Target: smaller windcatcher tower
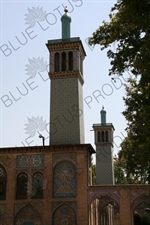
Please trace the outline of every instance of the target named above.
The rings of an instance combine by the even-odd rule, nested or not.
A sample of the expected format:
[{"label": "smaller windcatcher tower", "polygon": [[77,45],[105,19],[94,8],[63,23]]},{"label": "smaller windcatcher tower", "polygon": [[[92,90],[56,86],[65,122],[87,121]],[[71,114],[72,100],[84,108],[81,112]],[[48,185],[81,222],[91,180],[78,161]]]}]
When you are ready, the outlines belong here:
[{"label": "smaller windcatcher tower", "polygon": [[97,185],[114,184],[114,177],[113,158],[113,137],[114,127],[112,123],[106,123],[106,112],[104,109],[104,107],[103,106],[101,112],[100,110],[101,119],[101,123],[97,124],[93,124],[94,134],[96,149],[96,183]]}]

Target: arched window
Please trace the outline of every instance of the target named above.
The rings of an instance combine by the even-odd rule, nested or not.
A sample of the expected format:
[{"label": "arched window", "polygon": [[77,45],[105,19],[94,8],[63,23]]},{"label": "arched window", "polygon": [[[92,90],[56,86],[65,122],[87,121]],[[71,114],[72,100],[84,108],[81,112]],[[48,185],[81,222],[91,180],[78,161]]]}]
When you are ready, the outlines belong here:
[{"label": "arched window", "polygon": [[59,67],[60,63],[60,55],[57,51],[55,54],[54,64],[55,68],[55,72],[59,72],[60,71]]},{"label": "arched window", "polygon": [[109,140],[108,135],[108,131],[105,131],[105,137],[107,143]]},{"label": "arched window", "polygon": [[76,193],[76,172],[75,167],[72,163],[65,161],[64,161],[57,164],[54,170],[54,197],[58,197],[56,198],[63,197],[75,197]]},{"label": "arched window", "polygon": [[62,71],[66,71],[66,52],[62,52]]},{"label": "arched window", "polygon": [[100,142],[100,131],[98,131],[97,134],[97,141]]},{"label": "arched window", "polygon": [[75,225],[77,224],[76,218],[76,214],[73,208],[66,204],[63,204],[61,205],[54,211],[53,216],[53,224],[66,225],[70,225],[68,224]]},{"label": "arched window", "polygon": [[26,173],[20,173],[19,175],[18,173],[17,180],[17,187],[16,198],[19,199],[26,199],[27,197],[27,191],[28,177]]},{"label": "arched window", "polygon": [[73,52],[71,51],[69,51],[68,56],[68,60],[69,58],[68,62],[68,66],[69,70],[73,70]]},{"label": "arched window", "polygon": [[101,139],[103,143],[104,141],[104,131],[102,131],[101,134]]},{"label": "arched window", "polygon": [[0,167],[0,200],[2,200],[6,199],[6,183],[7,179],[6,172],[3,166],[1,164]]},{"label": "arched window", "polygon": [[132,207],[137,206],[134,208],[133,215],[134,225],[148,225],[150,224],[149,217],[150,201],[149,197],[145,195],[144,195],[140,196],[141,197],[135,199],[132,203]]},{"label": "arched window", "polygon": [[31,197],[35,199],[38,199],[43,198],[43,193],[44,185],[43,174],[39,172],[37,172],[33,174],[32,179],[32,195]]}]

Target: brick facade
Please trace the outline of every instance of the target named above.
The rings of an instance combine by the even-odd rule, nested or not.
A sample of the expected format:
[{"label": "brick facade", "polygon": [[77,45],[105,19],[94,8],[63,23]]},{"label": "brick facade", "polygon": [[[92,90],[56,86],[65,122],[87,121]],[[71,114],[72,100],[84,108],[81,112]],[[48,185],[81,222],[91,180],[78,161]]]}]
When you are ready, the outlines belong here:
[{"label": "brick facade", "polygon": [[[114,210],[113,215],[113,223],[108,225],[134,225],[133,218],[135,208],[141,203],[144,202],[150,203],[150,199],[149,195],[150,191],[150,185],[100,185],[90,186],[89,174],[90,162],[90,156],[94,151],[90,144],[84,144],[82,145],[50,146],[40,147],[6,148],[2,148],[0,152],[0,163],[5,169],[7,174],[6,195],[6,200],[0,200],[0,205],[1,223],[6,224],[23,225],[23,221],[34,222],[35,225],[64,224],[62,220],[68,215],[67,219],[69,222],[69,214],[75,217],[75,222],[73,219],[72,224],[85,225],[104,225],[101,223],[102,209],[106,206],[112,205],[113,207],[109,207],[109,210]],[[73,165],[75,182],[75,196],[69,197],[62,196],[60,197],[54,196],[54,186],[57,181],[55,181],[57,176],[54,172],[57,165],[65,162],[69,162],[69,165]],[[29,179],[27,184],[28,194],[27,199],[16,199],[16,191],[17,175],[22,172],[27,173]],[[32,175],[36,172],[41,172],[43,176],[43,198],[39,199],[32,199],[32,193],[31,189],[32,181]],[[69,210],[67,214],[61,215],[58,209],[61,209],[62,206],[62,211]],[[62,188],[67,187],[62,185]]]},{"label": "brick facade", "polygon": [[[1,220],[2,224],[6,224],[23,225],[24,221],[35,222],[33,223],[38,225],[42,224],[44,225],[53,224],[61,224],[61,217],[60,212],[57,213],[57,210],[60,206],[72,211],[75,215],[75,220],[73,224],[77,224],[86,225],[88,220],[88,201],[87,197],[88,181],[88,169],[90,161],[90,156],[94,151],[90,144],[84,145],[76,145],[35,147],[13,148],[2,148],[0,152],[0,164],[5,168],[7,175],[6,196],[6,200],[0,200]],[[27,199],[16,199],[17,181],[17,175],[22,172],[25,172],[28,176],[28,181],[27,186],[28,192]],[[32,199],[34,194],[32,188],[32,175],[36,172],[41,172],[43,175],[43,194],[43,198],[39,199]],[[68,176],[67,180],[63,178],[60,170],[59,173],[54,173],[55,169],[60,163],[64,163],[61,165],[73,165],[73,169],[74,177]],[[54,187],[57,181],[57,178],[59,187],[54,198]],[[73,188],[75,195],[67,197],[65,197],[66,192],[70,193]],[[55,212],[59,216],[60,221],[54,221]],[[30,212],[31,218],[24,213],[26,212]],[[67,186],[64,182],[69,183],[70,186]],[[64,172],[68,169],[65,166]],[[72,179],[75,183],[71,184]],[[70,188],[69,192],[67,188]],[[71,170],[66,171],[70,172]],[[59,195],[57,195],[59,191]]]},{"label": "brick facade", "polygon": [[[112,225],[134,225],[134,217],[135,211],[138,211],[138,208],[139,204],[144,203],[150,204],[150,185],[146,185],[142,184],[144,185],[103,185],[89,186],[88,191],[88,203],[90,211],[93,214],[92,221],[88,224],[93,225],[104,225],[101,222],[102,213],[102,209],[107,205],[108,206],[109,204],[113,205],[114,210],[113,215],[113,222],[107,224]],[[98,216],[96,214],[96,210],[98,210]],[[98,217],[96,221],[95,217]]]}]

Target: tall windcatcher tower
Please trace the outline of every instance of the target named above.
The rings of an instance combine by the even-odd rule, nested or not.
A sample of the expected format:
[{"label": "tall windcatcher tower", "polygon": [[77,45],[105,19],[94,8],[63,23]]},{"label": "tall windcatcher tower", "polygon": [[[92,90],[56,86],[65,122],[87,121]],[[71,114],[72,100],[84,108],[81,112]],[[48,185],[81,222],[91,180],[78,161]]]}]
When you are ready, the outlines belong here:
[{"label": "tall windcatcher tower", "polygon": [[54,40],[49,40],[46,45],[50,53],[50,59],[49,63],[50,65],[50,69],[49,76],[51,80],[50,107],[50,145],[69,144],[84,144],[84,127],[83,104],[83,100],[82,87],[84,82],[83,75],[83,61],[86,55],[86,54],[81,41],[79,37],[71,38],[70,35],[70,31],[71,17],[69,16],[67,6],[65,9],[65,14],[61,17],[62,27],[62,38]]},{"label": "tall windcatcher tower", "polygon": [[97,185],[104,184],[114,184],[114,177],[113,158],[113,137],[114,127],[112,123],[106,123],[106,112],[103,107],[100,113],[101,115],[101,123],[97,124],[93,124],[94,134],[95,138],[96,152],[96,183]]}]

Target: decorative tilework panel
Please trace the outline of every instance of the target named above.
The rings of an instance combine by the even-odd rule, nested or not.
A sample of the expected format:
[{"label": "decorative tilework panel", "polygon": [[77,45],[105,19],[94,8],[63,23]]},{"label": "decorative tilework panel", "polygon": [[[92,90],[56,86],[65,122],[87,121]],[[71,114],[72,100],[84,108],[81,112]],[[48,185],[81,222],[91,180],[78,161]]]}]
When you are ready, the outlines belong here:
[{"label": "decorative tilework panel", "polygon": [[16,164],[18,165],[15,165],[19,168],[20,167],[43,167],[44,165],[44,155],[21,155],[17,156]]},{"label": "decorative tilework panel", "polygon": [[76,212],[77,212],[77,203],[75,202],[70,202],[72,201],[66,202],[62,201],[64,202],[60,201],[58,202],[57,200],[57,202],[53,202],[52,205],[52,210],[53,212],[59,207],[63,204],[67,204],[68,205]]},{"label": "decorative tilework panel", "polygon": [[75,197],[76,193],[76,174],[75,167],[72,163],[65,161],[67,162],[62,162],[57,165],[54,170],[54,197]]},{"label": "decorative tilework panel", "polygon": [[6,167],[10,165],[12,161],[12,160],[10,156],[11,155],[2,155],[4,156],[0,156],[0,164],[4,165]]},{"label": "decorative tilework panel", "polygon": [[110,188],[101,189],[103,188],[94,190],[91,189],[91,191],[89,188],[88,193],[88,203],[92,202],[93,200],[100,197],[101,196],[107,196],[117,202],[118,206],[119,205],[120,197],[119,188],[117,191],[117,188],[113,187],[115,188],[108,189]]},{"label": "decorative tilework panel", "polygon": [[[32,203],[32,209],[36,210],[39,214],[39,211],[41,216],[43,213],[43,207],[44,209],[43,203],[39,202],[35,202],[37,203]],[[24,204],[22,200],[22,203],[19,203],[15,204],[15,209],[14,207],[15,212],[14,210],[15,216],[17,215],[19,211],[22,211],[20,210],[24,208]]]},{"label": "decorative tilework panel", "polygon": [[55,165],[62,161],[69,161],[76,165],[76,154],[72,153],[66,154],[67,153],[63,154],[53,154],[53,167],[55,167]]},{"label": "decorative tilework panel", "polygon": [[74,211],[70,206],[66,204],[62,204],[61,206],[57,208],[53,215],[53,225],[76,225],[76,215]]}]

